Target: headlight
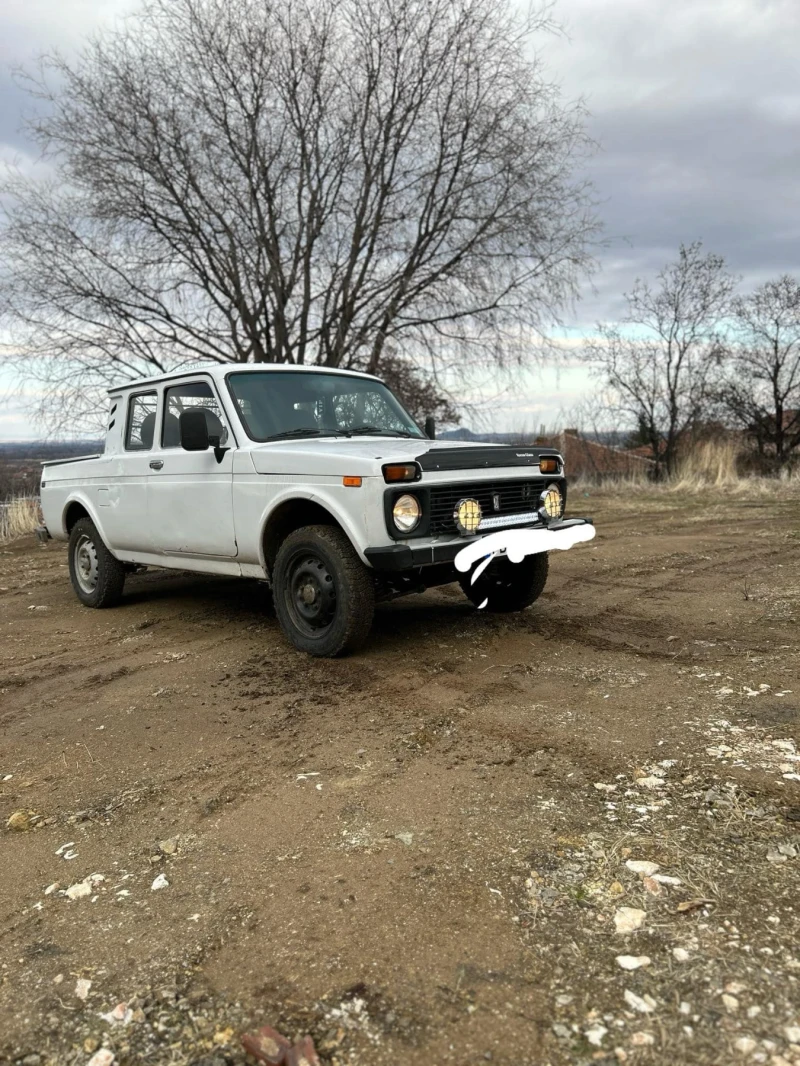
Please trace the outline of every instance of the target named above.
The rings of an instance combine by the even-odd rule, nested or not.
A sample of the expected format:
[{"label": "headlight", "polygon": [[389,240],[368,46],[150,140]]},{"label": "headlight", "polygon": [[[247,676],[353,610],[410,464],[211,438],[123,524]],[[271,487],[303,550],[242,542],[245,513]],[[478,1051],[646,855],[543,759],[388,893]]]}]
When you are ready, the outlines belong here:
[{"label": "headlight", "polygon": [[409,494],[405,494],[397,498],[393,506],[393,518],[396,528],[404,533],[411,532],[419,523],[421,516],[421,506],[416,496]]},{"label": "headlight", "polygon": [[482,510],[479,502],[474,499],[468,498],[460,500],[457,504],[453,514],[454,519],[459,532],[465,535],[476,533],[482,519]]},{"label": "headlight", "polygon": [[559,486],[555,484],[550,484],[542,493],[540,497],[539,513],[543,520],[556,519],[562,516],[564,509],[564,500]]}]

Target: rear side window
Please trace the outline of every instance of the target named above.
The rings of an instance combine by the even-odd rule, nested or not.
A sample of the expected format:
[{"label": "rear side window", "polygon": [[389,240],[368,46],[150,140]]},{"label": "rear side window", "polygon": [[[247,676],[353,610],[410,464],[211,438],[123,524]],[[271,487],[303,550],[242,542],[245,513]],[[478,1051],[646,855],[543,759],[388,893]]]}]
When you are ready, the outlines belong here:
[{"label": "rear side window", "polygon": [[143,451],[150,450],[153,446],[156,421],[157,405],[157,393],[155,391],[132,395],[129,401],[128,416],[125,439],[125,449],[131,451]]},{"label": "rear side window", "polygon": [[222,411],[209,383],[204,381],[182,383],[165,391],[165,411],[162,432],[162,448],[180,447],[180,416],[184,411],[200,409],[204,412],[210,437],[218,436],[222,445],[227,437],[227,429]]}]

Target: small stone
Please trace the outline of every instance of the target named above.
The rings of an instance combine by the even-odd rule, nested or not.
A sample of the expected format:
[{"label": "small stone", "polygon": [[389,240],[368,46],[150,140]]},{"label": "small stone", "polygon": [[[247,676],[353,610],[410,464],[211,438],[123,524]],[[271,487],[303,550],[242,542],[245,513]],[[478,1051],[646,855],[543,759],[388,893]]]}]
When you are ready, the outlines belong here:
[{"label": "small stone", "polygon": [[662,889],[658,882],[653,877],[645,876],[642,880],[643,888],[651,895],[657,897],[662,895]]},{"label": "small stone", "polygon": [[588,1042],[595,1047],[601,1047],[603,1039],[608,1032],[607,1028],[600,1024],[597,1023],[590,1028],[586,1030],[584,1034]]},{"label": "small stone", "polygon": [[625,888],[619,881],[615,880],[609,887],[608,892],[609,896],[618,897],[625,894]]},{"label": "small stone", "polygon": [[162,873],[155,878],[151,885],[151,890],[154,891],[169,887],[170,883],[164,874]]},{"label": "small stone", "polygon": [[734,996],[723,992],[722,1001],[724,1006],[729,1013],[736,1013],[739,1008],[739,1000]]},{"label": "small stone", "polygon": [[638,787],[643,787],[650,790],[656,790],[664,786],[664,780],[655,776],[645,776],[635,781],[635,785]]},{"label": "small stone", "polygon": [[159,849],[164,855],[171,856],[175,855],[178,850],[178,840],[177,836],[172,838],[166,839],[159,842]]},{"label": "small stone", "polygon": [[627,860],[625,864],[628,869],[635,873],[645,876],[651,876],[657,872],[660,868],[660,864],[651,861],[641,860]]},{"label": "small stone", "polygon": [[399,832],[395,834],[395,839],[396,839],[405,845],[410,847],[413,842],[413,834],[409,832]]},{"label": "small stone", "polygon": [[625,1002],[633,1009],[642,1013],[651,1013],[655,1008],[655,1002],[650,996],[641,997],[629,990],[624,990],[624,996]]},{"label": "small stone", "polygon": [[735,996],[739,995],[747,989],[747,985],[739,981],[730,981],[725,987],[725,992]]},{"label": "small stone", "polygon": [[756,1017],[761,1013],[762,1008],[757,1005],[752,1005],[747,1010],[747,1016],[750,1020]]},{"label": "small stone", "polygon": [[47,896],[58,890],[60,887],[60,882],[55,882],[47,886],[44,890],[44,895]]},{"label": "small stone", "polygon": [[678,886],[682,885],[682,881],[678,878],[673,876],[658,873],[654,874],[652,879],[658,883],[663,885]]},{"label": "small stone", "polygon": [[72,900],[76,900],[90,896],[93,890],[91,884],[88,880],[76,883],[67,888],[65,893],[68,898]]},{"label": "small stone", "polygon": [[772,849],[767,852],[766,861],[777,864],[787,862],[787,856],[776,850]]},{"label": "small stone", "polygon": [[20,1066],[41,1066],[42,1060],[41,1056],[36,1053],[32,1053],[25,1056],[20,1062]]},{"label": "small stone", "polygon": [[101,1048],[95,1053],[87,1063],[86,1066],[111,1066],[114,1061],[114,1055],[112,1051],[106,1048]]},{"label": "small stone", "polygon": [[623,934],[629,933],[638,930],[644,923],[646,916],[646,912],[640,909],[625,907],[621,907],[616,910],[614,917],[615,927],[617,932]]},{"label": "small stone", "polygon": [[616,957],[617,964],[623,969],[629,971],[633,971],[651,964],[651,959],[647,956],[641,956],[621,955]]},{"label": "small stone", "polygon": [[557,1005],[563,1007],[568,1005],[573,1002],[574,998],[571,994],[560,994],[554,998]]},{"label": "small stone", "polygon": [[784,1028],[784,1033],[787,1040],[790,1044],[800,1044],[800,1025],[792,1025]]},{"label": "small stone", "polygon": [[25,809],[13,812],[6,821],[6,827],[8,831],[23,832],[31,830],[40,819],[41,821],[41,816],[32,810]]},{"label": "small stone", "polygon": [[76,983],[75,994],[81,1000],[85,1001],[87,998],[92,985],[92,981],[84,978],[79,978]]},{"label": "small stone", "polygon": [[561,1023],[554,1023],[551,1027],[555,1035],[561,1039],[568,1039],[572,1036],[570,1029],[565,1025]]},{"label": "small stone", "polygon": [[757,1048],[757,1041],[750,1037],[741,1037],[734,1041],[734,1048],[742,1054],[749,1054]]},{"label": "small stone", "polygon": [[690,957],[689,951],[682,947],[676,947],[672,949],[673,958],[680,962],[685,962],[689,961]]},{"label": "small stone", "polygon": [[655,1038],[653,1034],[646,1032],[637,1032],[631,1035],[631,1045],[642,1047],[645,1046],[651,1046],[655,1044]]},{"label": "small stone", "polygon": [[599,791],[610,793],[616,791],[618,786],[615,784],[596,782],[594,784],[594,788]]}]

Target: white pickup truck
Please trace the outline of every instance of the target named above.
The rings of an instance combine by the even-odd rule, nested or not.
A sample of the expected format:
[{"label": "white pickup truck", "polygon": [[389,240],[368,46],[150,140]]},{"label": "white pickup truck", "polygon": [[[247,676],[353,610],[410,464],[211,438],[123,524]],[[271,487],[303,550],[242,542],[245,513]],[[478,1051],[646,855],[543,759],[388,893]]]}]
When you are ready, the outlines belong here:
[{"label": "white pickup truck", "polygon": [[286,636],[299,650],[328,657],[358,647],[369,633],[376,601],[457,581],[474,604],[498,611],[522,610],[540,595],[547,577],[548,553],[540,552],[515,563],[500,555],[476,578],[455,568],[455,557],[465,545],[498,530],[569,527],[589,520],[563,520],[566,490],[562,458],[555,449],[435,441],[416,424],[384,383],[365,373],[281,365],[233,367],[229,365],[170,373],[112,389],[104,454],[45,463],[42,482],[43,536],[69,541],[69,571],[76,596],[88,607],[109,607],[120,601],[127,572],[151,566],[267,580],[272,586],[276,614]]}]

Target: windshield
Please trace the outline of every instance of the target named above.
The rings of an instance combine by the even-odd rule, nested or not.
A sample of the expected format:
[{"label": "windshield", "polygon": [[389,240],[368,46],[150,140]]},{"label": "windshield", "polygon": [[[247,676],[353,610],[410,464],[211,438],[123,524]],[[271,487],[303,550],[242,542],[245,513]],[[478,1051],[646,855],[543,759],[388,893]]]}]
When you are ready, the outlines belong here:
[{"label": "windshield", "polygon": [[333,373],[293,371],[231,373],[228,377],[228,384],[247,433],[251,439],[261,442],[282,438],[336,435],[350,436],[364,434],[424,438],[423,433],[385,385],[374,380]]}]

